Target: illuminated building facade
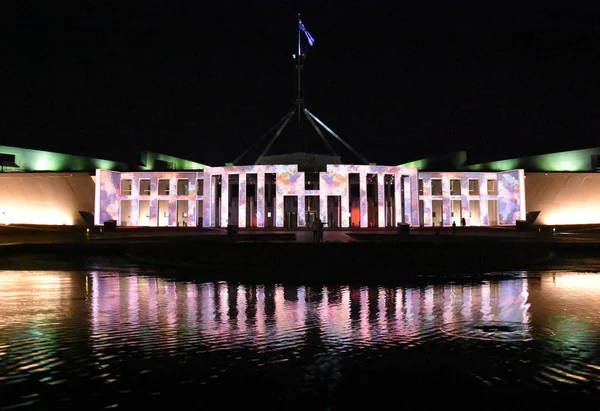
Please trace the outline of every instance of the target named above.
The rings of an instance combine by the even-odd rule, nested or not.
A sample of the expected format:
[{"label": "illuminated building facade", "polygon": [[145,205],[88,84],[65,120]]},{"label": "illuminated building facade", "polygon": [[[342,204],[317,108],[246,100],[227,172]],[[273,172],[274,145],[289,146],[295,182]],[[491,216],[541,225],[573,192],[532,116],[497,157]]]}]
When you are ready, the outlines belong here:
[{"label": "illuminated building facade", "polygon": [[207,167],[197,172],[123,172],[104,170],[96,170],[96,195],[95,224],[101,224],[112,219],[122,226],[188,226],[225,227],[232,225],[243,227],[308,227],[316,217],[330,227],[393,227],[400,223],[430,226],[460,224],[462,217],[468,225],[514,225],[526,212],[523,186],[524,174],[522,170],[493,173],[487,172],[419,173],[417,169],[391,166],[328,164],[325,171],[314,173],[299,171],[298,165],[270,165]]},{"label": "illuminated building facade", "polygon": [[100,225],[109,220],[116,220],[119,226],[260,227],[307,227],[318,217],[330,227],[392,227],[404,222],[413,226],[451,226],[453,222],[459,225],[462,217],[469,226],[514,225],[517,220],[528,220],[538,225],[600,224],[600,148],[473,164],[466,163],[466,153],[460,152],[447,156],[442,163],[429,159],[393,166],[339,164],[334,157],[310,171],[296,157],[274,156],[272,164],[214,167],[157,153],[143,152],[141,165],[133,167],[118,162],[17,148],[0,146],[0,224]]}]

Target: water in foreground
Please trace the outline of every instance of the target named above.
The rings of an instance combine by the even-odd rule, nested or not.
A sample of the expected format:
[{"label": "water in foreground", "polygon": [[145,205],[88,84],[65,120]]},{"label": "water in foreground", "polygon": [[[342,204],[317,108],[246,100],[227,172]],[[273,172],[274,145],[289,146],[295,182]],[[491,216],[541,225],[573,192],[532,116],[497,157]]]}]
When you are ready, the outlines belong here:
[{"label": "water in foreground", "polygon": [[227,409],[240,406],[255,409],[349,409],[408,405],[426,408],[435,405],[466,408],[519,408],[528,400],[547,409],[558,408],[561,400],[573,405],[595,399],[600,393],[600,274],[565,272],[516,273],[515,279],[466,285],[450,284],[418,287],[302,286],[180,282],[131,271],[0,271],[0,409],[177,409]]}]

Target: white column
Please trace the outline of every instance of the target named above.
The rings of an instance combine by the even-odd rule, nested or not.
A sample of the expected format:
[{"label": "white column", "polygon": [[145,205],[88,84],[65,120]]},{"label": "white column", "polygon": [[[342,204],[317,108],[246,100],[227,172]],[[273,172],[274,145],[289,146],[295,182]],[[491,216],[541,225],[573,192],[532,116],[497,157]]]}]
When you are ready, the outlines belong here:
[{"label": "white column", "polygon": [[378,217],[378,227],[385,227],[385,179],[383,173],[377,173],[377,187]]},{"label": "white column", "polygon": [[320,219],[323,223],[327,222],[327,200],[328,198],[326,194],[320,194],[319,197],[320,206],[319,207],[319,217]]},{"label": "white column", "polygon": [[305,209],[305,196],[303,195],[298,195],[297,198],[298,204],[297,211],[298,209],[297,216],[297,227],[304,227],[306,226]]},{"label": "white column", "polygon": [[415,172],[409,177],[410,181],[409,180],[410,199],[409,197],[411,218],[410,224],[413,226],[417,226],[421,225],[420,217],[419,202],[419,182],[418,184],[419,176],[419,172]]},{"label": "white column", "polygon": [[229,216],[228,210],[229,206],[229,175],[224,172],[221,179],[221,215],[220,222],[221,227],[227,227],[229,222],[228,218]]},{"label": "white column", "polygon": [[467,225],[471,225],[469,207],[469,179],[465,176],[461,176],[461,210],[462,218],[464,218],[467,224]]},{"label": "white column", "polygon": [[359,172],[359,180],[360,202],[360,227],[368,227],[368,213],[367,190],[367,176],[366,172]]},{"label": "white column", "polygon": [[450,190],[450,179],[447,177],[442,177],[442,194],[443,198],[442,199],[443,203],[442,207],[443,219],[444,225],[452,225],[451,211]]},{"label": "white column", "polygon": [[[517,220],[525,220],[526,216],[526,202],[525,189],[526,191],[525,182],[525,175],[523,169],[518,169],[519,189],[519,197],[518,201],[519,209],[519,215],[515,216]],[[516,220],[515,223],[516,225]]]},{"label": "white column", "polygon": [[402,222],[402,216],[404,204],[401,203],[402,198],[401,194],[402,186],[402,175],[397,172],[394,175],[394,204],[395,208],[394,210],[395,216],[395,220],[396,224]]},{"label": "white column", "polygon": [[345,186],[342,193],[341,198],[341,212],[342,216],[340,225],[345,228],[350,226],[350,219],[348,216],[350,212],[349,194],[350,190],[349,185],[349,176],[346,172],[345,179]]},{"label": "white column", "polygon": [[265,227],[265,172],[258,172],[257,175],[257,227]]},{"label": "white column", "polygon": [[427,179],[423,178],[423,191],[424,211],[423,216],[424,222],[422,223],[426,226],[430,226],[434,225],[432,214],[431,182],[431,178],[429,176]]},{"label": "white column", "polygon": [[212,183],[212,176],[205,170],[203,177],[203,193],[202,197],[203,203],[203,227],[214,227],[214,210],[212,204],[214,197],[214,189]]},{"label": "white column", "polygon": [[239,173],[239,193],[238,200],[239,198],[238,211],[238,227],[246,227],[246,192],[247,194],[246,185],[246,173]]}]

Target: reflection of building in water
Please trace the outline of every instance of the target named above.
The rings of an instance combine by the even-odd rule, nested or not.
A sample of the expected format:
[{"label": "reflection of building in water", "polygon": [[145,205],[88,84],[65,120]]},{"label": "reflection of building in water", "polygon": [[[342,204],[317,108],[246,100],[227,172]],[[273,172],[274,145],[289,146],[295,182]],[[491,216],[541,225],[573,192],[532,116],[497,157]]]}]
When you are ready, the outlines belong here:
[{"label": "reflection of building in water", "polygon": [[48,271],[36,272],[2,271],[0,275],[0,367],[0,380],[16,375],[23,371],[32,372],[43,370],[45,363],[52,362],[57,349],[60,345],[60,336],[66,334],[74,339],[80,332],[84,334],[88,331],[78,323],[79,316],[72,314],[81,307],[85,307],[85,283],[81,281],[74,281],[74,273]]},{"label": "reflection of building in water", "polygon": [[[0,273],[0,329],[13,325],[21,325],[29,323],[33,325],[53,320],[62,319],[68,316],[73,296],[77,291],[71,273],[46,271],[38,272],[5,271]],[[31,302],[27,304],[23,304],[24,299]]]},{"label": "reflection of building in water", "polygon": [[[541,278],[532,278],[528,280],[529,286],[532,291],[531,296],[531,302],[532,306],[531,315],[533,323],[550,328],[565,335],[575,336],[580,332],[600,329],[600,317],[598,313],[598,307],[600,300],[600,275],[588,273],[566,273],[558,272],[552,276],[545,276]],[[559,316],[551,308],[556,306],[556,301],[561,301]]]},{"label": "reflection of building in water", "polygon": [[[216,350],[241,345],[265,349],[286,339],[293,339],[302,345],[306,339],[320,338],[327,343],[340,344],[377,344],[392,340],[399,342],[418,341],[426,331],[444,324],[457,324],[463,322],[496,321],[529,322],[528,283],[526,279],[470,285],[440,285],[417,288],[403,287],[392,288],[376,287],[293,287],[277,285],[256,286],[221,283],[180,283],[149,277],[133,276],[129,277],[94,273],[90,275],[93,335],[100,336],[112,335],[123,326],[138,332],[127,332],[123,342],[145,341],[149,344],[176,344],[183,339],[196,338]],[[161,342],[156,342],[156,335],[161,335]],[[312,332],[316,329],[320,330],[317,335]]]}]

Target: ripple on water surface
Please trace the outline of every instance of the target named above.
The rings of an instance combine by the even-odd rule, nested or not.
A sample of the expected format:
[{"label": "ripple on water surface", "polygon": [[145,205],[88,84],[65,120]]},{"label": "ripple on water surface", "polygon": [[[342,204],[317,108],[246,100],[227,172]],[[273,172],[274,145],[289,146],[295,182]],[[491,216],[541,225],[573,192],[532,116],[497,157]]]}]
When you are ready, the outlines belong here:
[{"label": "ripple on water surface", "polygon": [[465,285],[452,284],[416,287],[304,286],[177,282],[158,277],[114,272],[24,272],[0,271],[0,409],[42,407],[96,409],[145,405],[172,407],[181,398],[197,394],[224,394],[230,404],[260,392],[264,400],[281,407],[342,407],[354,393],[383,389],[396,390],[400,380],[404,390],[419,390],[426,385],[450,389],[489,390],[491,394],[524,389],[545,393],[564,392],[593,395],[600,393],[600,318],[600,277],[596,274],[536,273],[534,278],[519,278]]}]

